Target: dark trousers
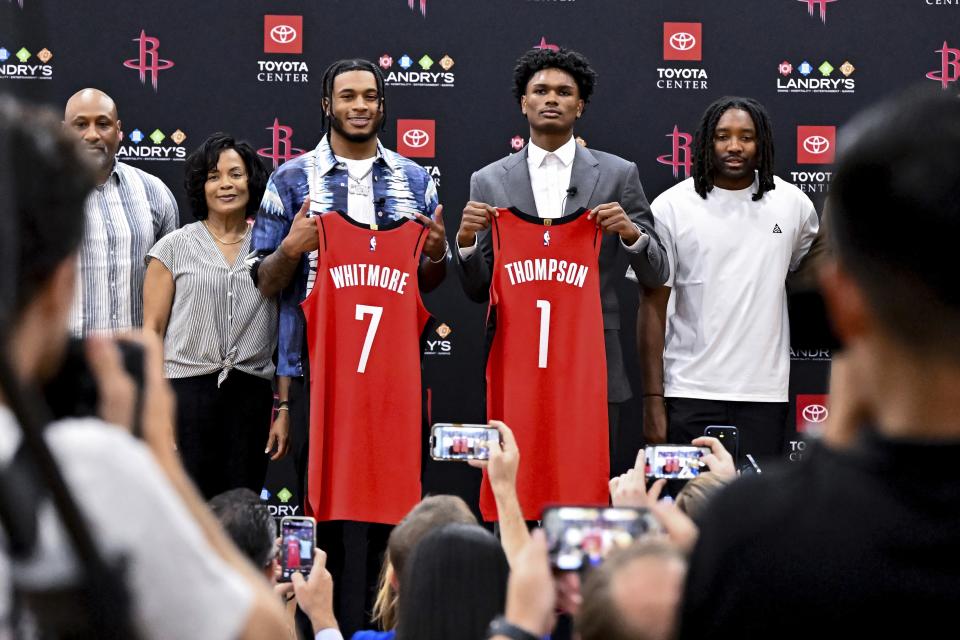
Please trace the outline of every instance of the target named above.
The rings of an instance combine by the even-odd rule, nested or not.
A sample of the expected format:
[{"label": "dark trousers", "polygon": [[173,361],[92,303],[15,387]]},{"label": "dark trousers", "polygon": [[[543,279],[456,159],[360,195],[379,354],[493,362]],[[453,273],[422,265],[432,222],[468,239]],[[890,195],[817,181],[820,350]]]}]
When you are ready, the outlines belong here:
[{"label": "dark trousers", "polygon": [[177,446],[186,470],[206,499],[233,488],[246,487],[259,494],[263,486],[268,459],[264,452],[270,428],[273,402],[272,381],[233,370],[218,389],[217,384],[218,373],[170,380],[177,399]]},{"label": "dark trousers", "polygon": [[[343,635],[348,639],[355,631],[370,628],[370,617],[389,534],[393,527],[389,525],[348,521],[317,522],[317,546],[327,554],[326,566],[334,582],[334,612]],[[304,504],[307,496],[310,424],[309,373],[307,358],[303,357],[304,376],[291,379],[289,394],[291,450],[298,479],[298,496]],[[298,610],[297,625],[302,637],[313,638],[308,619]]]},{"label": "dark trousers", "polygon": [[696,437],[702,436],[705,428],[712,425],[735,426],[738,431],[740,457],[751,454],[762,467],[764,462],[771,463],[782,461],[786,439],[788,403],[760,402],[741,402],[669,397],[666,401],[668,428],[668,442],[672,444],[686,444]]}]

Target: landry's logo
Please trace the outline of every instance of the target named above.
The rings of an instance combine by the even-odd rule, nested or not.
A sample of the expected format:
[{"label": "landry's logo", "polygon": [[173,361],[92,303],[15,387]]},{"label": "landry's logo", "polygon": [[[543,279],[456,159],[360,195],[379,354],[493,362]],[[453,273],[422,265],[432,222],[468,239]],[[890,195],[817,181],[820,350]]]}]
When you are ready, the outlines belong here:
[{"label": "landry's logo", "polygon": [[[664,22],[663,27],[663,57],[664,61],[697,62],[702,61],[702,42],[703,32],[702,23],[674,22]],[[689,89],[706,90],[708,77],[706,70],[701,67],[682,66],[684,67],[663,67],[657,69],[658,74],[657,87],[661,89]]]},{"label": "landry's logo", "polygon": [[796,0],[804,3],[807,5],[808,13],[811,17],[815,15],[815,10],[819,10],[819,17],[824,24],[826,20],[827,5],[838,0]]},{"label": "landry's logo", "polygon": [[50,80],[53,76],[53,67],[49,64],[54,54],[48,48],[43,48],[34,55],[27,47],[21,47],[14,52],[0,45],[0,80],[7,79],[36,80]]},{"label": "landry's logo", "polygon": [[264,53],[290,54],[301,54],[303,50],[303,17],[298,15],[264,15]]},{"label": "landry's logo", "polygon": [[451,327],[445,323],[441,323],[436,329],[434,333],[429,335],[425,341],[423,354],[426,356],[449,356],[452,352],[452,342],[448,339],[453,332]]},{"label": "landry's logo", "polygon": [[184,161],[187,155],[187,149],[183,144],[188,136],[179,128],[168,134],[158,128],[151,130],[147,128],[135,128],[125,135],[124,139],[117,152],[117,158],[130,161]]},{"label": "landry's logo", "polygon": [[[405,52],[396,59],[388,53],[383,53],[378,60],[379,65],[385,73],[385,85],[390,86],[440,87],[453,87],[455,83],[455,75],[452,70],[456,63],[453,57],[446,53],[436,60],[428,54],[423,54],[416,60]],[[393,68],[399,66],[399,70]]]},{"label": "landry's logo", "polygon": [[[268,54],[294,55],[303,54],[304,31],[302,15],[263,15],[263,51]],[[307,83],[309,71],[307,63],[302,60],[280,59],[282,60],[258,60],[257,80],[261,82],[276,83]]]},{"label": "landry's logo", "polygon": [[935,51],[940,54],[940,68],[932,71],[926,74],[926,78],[939,82],[944,90],[952,83],[957,83],[960,79],[960,49],[950,47],[945,40],[941,49]]},{"label": "landry's logo", "polygon": [[691,151],[690,147],[693,138],[691,134],[680,131],[677,125],[675,125],[672,132],[665,136],[671,139],[671,153],[668,155],[662,155],[657,158],[657,162],[664,165],[671,166],[673,170],[673,176],[676,180],[679,176],[681,167],[683,171],[683,178],[689,177],[691,169],[692,163]]},{"label": "landry's logo", "polygon": [[158,38],[147,36],[144,29],[138,37],[131,40],[139,44],[139,57],[122,62],[124,66],[138,71],[141,83],[145,85],[148,74],[151,79],[151,83],[155,92],[158,88],[158,77],[160,71],[170,69],[175,65],[173,61],[159,58],[159,50],[160,42]]},{"label": "landry's logo", "polygon": [[832,164],[835,159],[835,150],[836,128],[832,126],[797,126],[797,164]]},{"label": "landry's logo", "polygon": [[275,118],[274,123],[265,129],[272,132],[272,146],[256,150],[259,156],[272,160],[274,170],[286,161],[299,156],[306,152],[304,149],[296,148],[292,146],[293,129],[288,126],[280,124],[278,118]]},{"label": "landry's logo", "polygon": [[435,157],[435,120],[397,119],[397,152],[406,157],[429,158]]},{"label": "landry's logo", "polygon": [[826,59],[816,68],[806,60],[802,61],[796,68],[787,60],[783,60],[776,68],[780,77],[777,80],[777,92],[782,93],[815,93],[820,94],[855,93],[856,83],[853,76],[857,68],[848,60],[844,60],[837,68]]}]

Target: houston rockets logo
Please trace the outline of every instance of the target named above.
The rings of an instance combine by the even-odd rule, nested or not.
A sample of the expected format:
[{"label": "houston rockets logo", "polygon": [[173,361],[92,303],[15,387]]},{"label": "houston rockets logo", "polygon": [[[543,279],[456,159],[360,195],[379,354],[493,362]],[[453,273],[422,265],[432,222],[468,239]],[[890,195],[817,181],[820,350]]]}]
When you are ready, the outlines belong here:
[{"label": "houston rockets logo", "polygon": [[662,155],[657,158],[658,163],[673,167],[673,175],[675,179],[679,177],[679,171],[682,166],[684,178],[689,177],[692,165],[691,152],[690,146],[692,142],[692,135],[684,132],[680,132],[676,124],[672,133],[665,136],[672,139],[672,151],[670,155]]},{"label": "houston rockets logo", "polygon": [[814,14],[814,10],[817,6],[819,9],[819,15],[823,23],[825,23],[826,17],[826,10],[829,3],[835,2],[838,0],[798,0],[798,1],[807,3],[808,15],[813,16]]},{"label": "houston rockets logo", "polygon": [[286,161],[302,155],[305,151],[303,149],[292,147],[292,142],[293,128],[284,125],[280,125],[278,119],[275,118],[273,125],[265,128],[272,132],[272,147],[258,149],[257,154],[273,161],[273,168],[275,169]]},{"label": "houston rockets logo", "polygon": [[930,71],[926,74],[926,78],[940,82],[943,89],[946,89],[950,83],[955,83],[960,81],[960,49],[949,47],[945,40],[942,48],[935,51],[940,54],[941,62],[941,66],[939,70]]},{"label": "houston rockets logo", "polygon": [[560,48],[559,45],[554,44],[546,42],[545,36],[542,36],[539,44],[533,46],[534,49],[555,51],[555,52],[559,52]]},{"label": "houston rockets logo", "polygon": [[140,36],[132,40],[139,43],[139,57],[122,62],[125,67],[139,71],[140,82],[145,84],[147,75],[149,72],[154,92],[158,87],[158,76],[160,71],[170,69],[175,65],[172,61],[159,58],[158,50],[160,42],[158,38],[146,36],[145,30],[142,30]]},{"label": "houston rockets logo", "polygon": [[[427,0],[419,0],[419,7],[421,15],[425,17]],[[410,10],[415,10],[415,6],[418,2],[415,0],[408,0],[408,6]]]}]

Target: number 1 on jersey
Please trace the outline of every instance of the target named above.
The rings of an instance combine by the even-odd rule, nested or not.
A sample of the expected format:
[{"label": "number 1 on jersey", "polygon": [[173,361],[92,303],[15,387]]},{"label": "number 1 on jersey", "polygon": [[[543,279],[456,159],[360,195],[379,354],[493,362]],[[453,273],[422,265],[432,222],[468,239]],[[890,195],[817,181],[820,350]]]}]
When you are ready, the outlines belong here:
[{"label": "number 1 on jersey", "polygon": [[548,354],[548,347],[550,327],[551,303],[546,300],[537,300],[536,305],[540,312],[540,327],[538,357],[538,368],[547,368]]},{"label": "number 1 on jersey", "polygon": [[364,373],[372,345],[381,319],[383,308],[376,306],[364,305],[356,304],[355,320],[363,320],[364,316],[371,315],[371,320],[365,338],[357,370],[358,373]]}]

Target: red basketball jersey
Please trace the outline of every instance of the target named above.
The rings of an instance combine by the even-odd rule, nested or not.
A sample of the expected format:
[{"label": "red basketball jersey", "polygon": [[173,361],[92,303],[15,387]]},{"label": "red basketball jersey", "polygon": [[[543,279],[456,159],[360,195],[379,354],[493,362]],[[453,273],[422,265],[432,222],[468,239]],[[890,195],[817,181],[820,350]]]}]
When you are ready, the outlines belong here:
[{"label": "red basketball jersey", "polygon": [[310,365],[310,431],[306,514],[321,520],[348,520],[395,524],[420,500],[422,394],[420,339],[429,316],[420,298],[417,270],[423,245],[428,235],[426,228],[409,219],[373,228],[356,222],[340,212],[329,212],[317,217],[319,240],[317,275],[313,288],[302,304],[306,320]]},{"label": "red basketball jersey", "polygon": [[[490,291],[490,311],[495,330],[486,368],[488,418],[502,420],[513,429],[523,458],[516,486],[525,519],[538,520],[545,504],[608,504],[608,476],[609,470],[606,361],[599,288],[598,257],[602,238],[594,220],[587,219],[587,209],[558,219],[540,219],[513,209],[499,209],[499,217],[493,219],[492,236],[494,260]],[[497,520],[495,501],[485,476],[481,494],[481,509],[485,520]]]}]

